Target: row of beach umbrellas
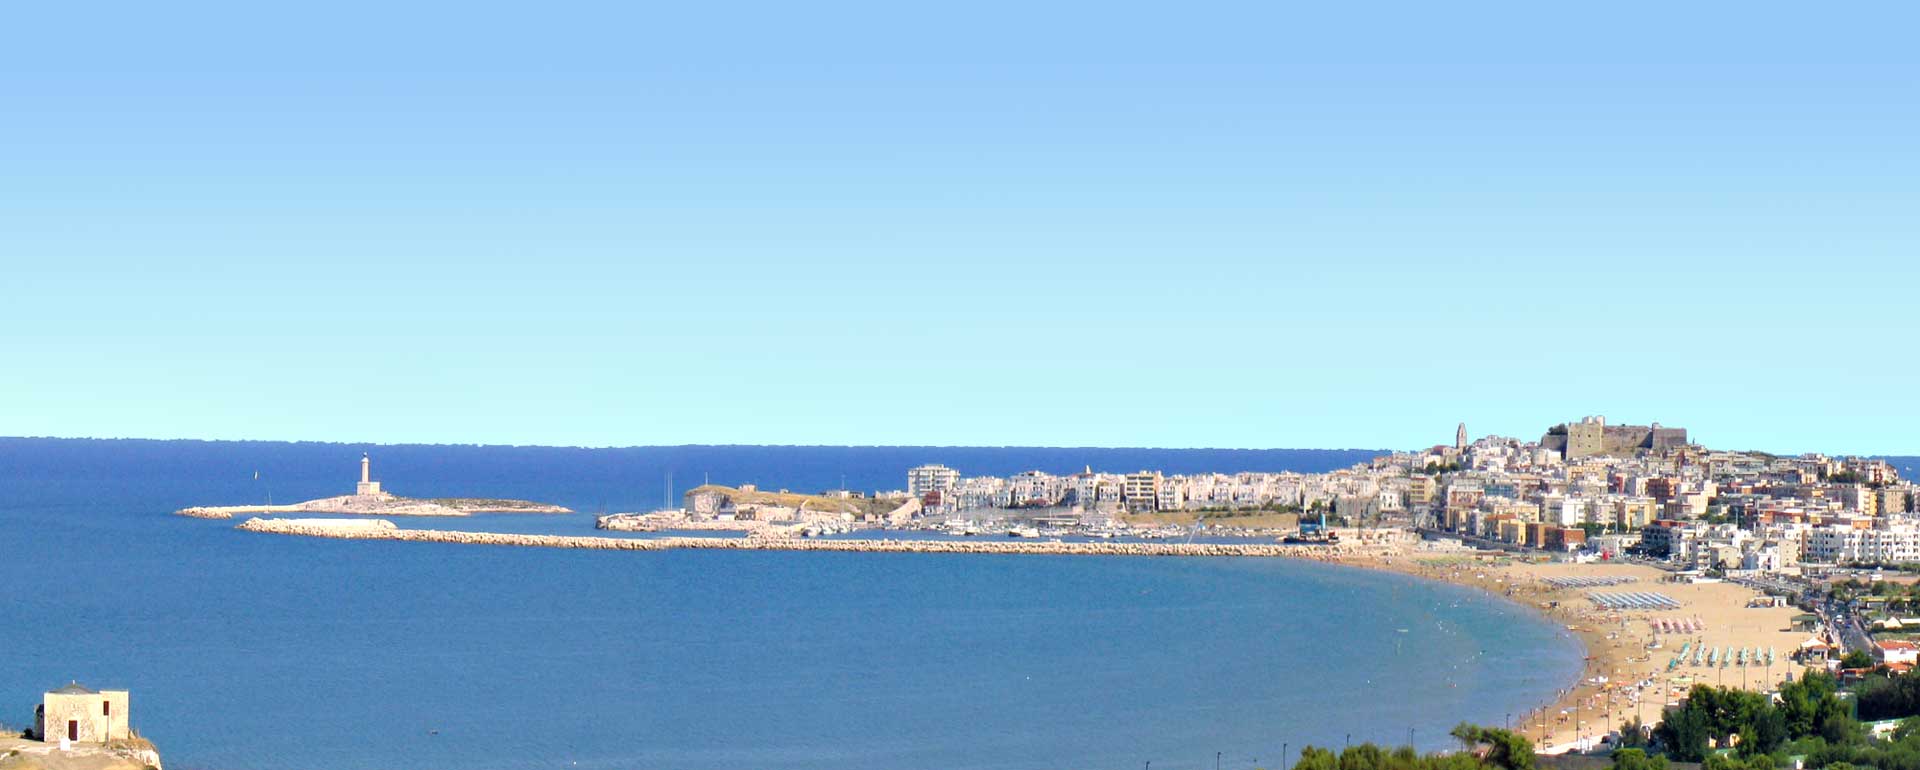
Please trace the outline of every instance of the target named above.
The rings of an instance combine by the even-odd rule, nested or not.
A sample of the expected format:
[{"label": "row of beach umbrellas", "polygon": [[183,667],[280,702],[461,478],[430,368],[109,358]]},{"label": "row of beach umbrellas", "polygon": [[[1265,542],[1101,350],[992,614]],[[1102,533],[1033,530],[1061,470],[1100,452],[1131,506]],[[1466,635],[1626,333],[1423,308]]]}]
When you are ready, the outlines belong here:
[{"label": "row of beach umbrellas", "polygon": [[1675,609],[1681,607],[1680,603],[1662,594],[1643,592],[1633,592],[1611,593],[1594,592],[1588,594],[1588,598],[1601,607],[1616,610],[1644,610]]},{"label": "row of beach umbrellas", "polygon": [[1633,582],[1638,579],[1630,576],[1562,576],[1545,578],[1545,582],[1559,588],[1585,588],[1610,586]]}]

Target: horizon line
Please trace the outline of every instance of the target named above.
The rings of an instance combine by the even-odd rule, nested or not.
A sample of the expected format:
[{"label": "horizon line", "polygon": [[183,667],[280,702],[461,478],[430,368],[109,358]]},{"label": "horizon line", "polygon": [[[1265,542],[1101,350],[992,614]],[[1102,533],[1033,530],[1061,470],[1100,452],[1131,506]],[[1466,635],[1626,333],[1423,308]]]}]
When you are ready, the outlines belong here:
[{"label": "horizon line", "polygon": [[[997,449],[1263,452],[1279,451],[1413,453],[1424,449],[1405,449],[1358,447],[1297,447],[1159,446],[972,444],[852,444],[792,443],[682,443],[603,445],[534,444],[461,442],[394,442],[309,439],[243,439],[174,437],[168,438],[129,436],[0,436],[0,441],[83,441],[226,444],[314,444],[359,447],[425,447],[526,448],[593,450],[719,448],[800,448],[833,449],[888,448],[917,449]],[[1819,454],[1835,457],[1896,458],[1920,458],[1920,451],[1910,454],[1870,454],[1835,452],[1789,452],[1759,449],[1708,449],[1712,451],[1759,453],[1784,457]],[[1523,441],[1517,437],[1499,436]]]},{"label": "horizon line", "polygon": [[1409,450],[1361,447],[1275,447],[1165,446],[1035,445],[1007,444],[1002,445],[968,444],[824,444],[790,443],[694,443],[595,445],[436,442],[394,442],[305,439],[214,439],[181,437],[163,438],[129,436],[115,437],[81,436],[0,436],[0,441],[44,440],[49,441],[113,441],[169,443],[225,443],[326,444],[346,446],[405,447],[535,448],[599,450],[666,448],[855,448],[966,449],[1145,450],[1174,451],[1249,451],[1381,452],[1391,453]]}]

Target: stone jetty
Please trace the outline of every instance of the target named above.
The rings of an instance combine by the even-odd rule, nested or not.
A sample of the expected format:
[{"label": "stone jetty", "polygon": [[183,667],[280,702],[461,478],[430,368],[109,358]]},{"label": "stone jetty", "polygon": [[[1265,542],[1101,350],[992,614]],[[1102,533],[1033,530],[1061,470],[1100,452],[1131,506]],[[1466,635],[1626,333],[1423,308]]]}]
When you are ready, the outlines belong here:
[{"label": "stone jetty", "polygon": [[1400,549],[1392,546],[1183,543],[1167,542],[1070,542],[1014,540],[810,539],[781,537],[722,538],[704,537],[627,538],[499,533],[400,528],[385,520],[361,521],[253,518],[236,527],[251,532],[343,539],[368,539],[484,545],[638,551],[659,551],[683,549],[905,553],[1094,555],[1117,556],[1172,556],[1283,557],[1333,560],[1396,554]]}]

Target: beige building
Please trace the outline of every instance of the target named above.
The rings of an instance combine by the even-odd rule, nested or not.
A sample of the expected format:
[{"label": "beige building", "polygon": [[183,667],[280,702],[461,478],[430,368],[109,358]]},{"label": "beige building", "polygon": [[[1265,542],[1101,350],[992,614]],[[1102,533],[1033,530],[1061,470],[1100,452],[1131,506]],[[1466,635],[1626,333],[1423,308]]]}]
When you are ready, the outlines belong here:
[{"label": "beige building", "polygon": [[1505,519],[1500,521],[1497,527],[1497,539],[1510,543],[1520,544],[1525,543],[1527,522],[1514,519]]},{"label": "beige building", "polygon": [[43,741],[51,743],[60,741],[102,743],[131,738],[128,711],[129,692],[122,690],[95,691],[75,683],[44,694],[43,703],[36,713],[37,731]]},{"label": "beige building", "polygon": [[1495,515],[1504,515],[1511,516],[1522,522],[1537,522],[1541,520],[1541,510],[1539,504],[1523,501],[1502,500],[1493,504],[1492,508]]},{"label": "beige building", "polygon": [[1656,511],[1656,503],[1650,498],[1637,496],[1614,499],[1613,520],[1624,531],[1636,531],[1653,521]]},{"label": "beige building", "polygon": [[1130,512],[1153,512],[1158,504],[1159,491],[1164,480],[1161,472],[1144,470],[1136,473],[1127,474],[1124,478],[1123,503]]},{"label": "beige building", "polygon": [[1420,475],[1414,475],[1408,479],[1408,487],[1406,495],[1406,503],[1424,505],[1432,502],[1437,493],[1438,483],[1435,477]]},{"label": "beige building", "polygon": [[1908,511],[1910,507],[1911,495],[1907,489],[1889,486],[1879,490],[1878,511],[1883,515]]}]

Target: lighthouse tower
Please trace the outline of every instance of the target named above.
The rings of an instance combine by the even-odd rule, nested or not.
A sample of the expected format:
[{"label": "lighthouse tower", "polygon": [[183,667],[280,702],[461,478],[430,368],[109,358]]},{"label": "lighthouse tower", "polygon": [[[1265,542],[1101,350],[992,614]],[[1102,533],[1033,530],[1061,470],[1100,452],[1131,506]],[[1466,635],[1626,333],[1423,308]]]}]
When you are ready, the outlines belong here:
[{"label": "lighthouse tower", "polygon": [[356,489],[356,494],[362,496],[376,496],[382,494],[379,482],[370,481],[370,457],[364,452],[361,463],[360,479]]}]

